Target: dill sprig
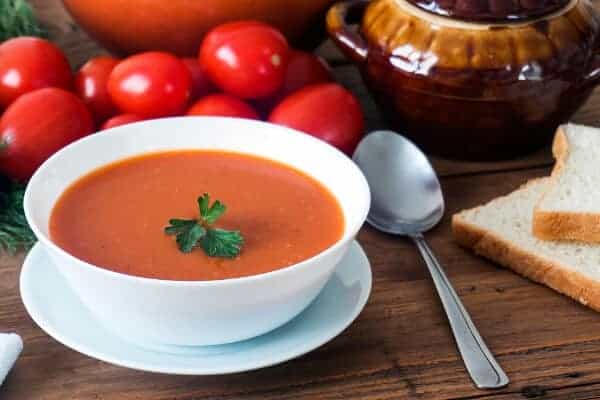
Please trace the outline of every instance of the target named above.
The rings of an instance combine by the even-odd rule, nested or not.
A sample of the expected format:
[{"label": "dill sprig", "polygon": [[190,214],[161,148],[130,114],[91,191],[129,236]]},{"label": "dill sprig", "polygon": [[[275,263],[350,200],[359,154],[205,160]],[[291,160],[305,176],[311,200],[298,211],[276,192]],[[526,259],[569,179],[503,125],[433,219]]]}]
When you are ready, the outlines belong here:
[{"label": "dill sprig", "polygon": [[23,206],[23,198],[25,190],[25,185],[11,182],[1,177],[0,192],[0,250],[8,253],[13,254],[20,250],[27,250],[32,247],[36,239],[25,218]]},{"label": "dill sprig", "polygon": [[[26,185],[12,182],[4,177],[0,177],[0,250],[12,254],[20,250],[27,250],[32,247],[36,239],[25,218],[23,206],[23,199]],[[46,33],[39,25],[31,7],[25,0],[0,0],[0,42],[17,36],[30,36],[47,37]]]},{"label": "dill sprig", "polygon": [[39,25],[30,5],[24,0],[0,0],[0,42],[13,37],[24,36],[30,36],[47,37],[46,33]]}]

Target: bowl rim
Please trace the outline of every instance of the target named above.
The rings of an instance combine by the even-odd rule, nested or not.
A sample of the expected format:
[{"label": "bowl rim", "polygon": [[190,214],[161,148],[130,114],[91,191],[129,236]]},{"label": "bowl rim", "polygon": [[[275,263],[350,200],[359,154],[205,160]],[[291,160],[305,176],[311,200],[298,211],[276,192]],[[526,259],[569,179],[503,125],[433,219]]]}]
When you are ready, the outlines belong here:
[{"label": "bowl rim", "polygon": [[[333,253],[353,240],[365,222],[370,208],[371,198],[369,186],[365,176],[357,165],[341,151],[329,144],[309,134],[291,128],[262,121],[238,118],[224,117],[190,116],[180,116],[141,121],[124,125],[93,133],[67,145],[48,158],[35,172],[28,183],[24,194],[23,205],[26,219],[37,239],[45,249],[49,249],[86,269],[103,274],[110,278],[123,279],[132,283],[137,283],[161,286],[203,287],[239,285],[271,278],[309,267],[318,259]],[[127,134],[132,127],[141,127],[161,121],[164,125],[171,121],[175,123],[184,118],[188,120],[195,119],[200,123],[204,121],[234,120],[251,125],[264,126],[281,130],[283,134],[294,135],[318,146],[324,147],[331,156],[347,164],[349,169],[354,170],[363,199],[358,222],[353,226],[348,226],[347,219],[343,235],[334,243],[320,252],[297,263],[271,271],[257,274],[233,278],[195,281],[159,279],[127,274],[110,270],[85,261],[71,254],[53,242],[37,225],[33,216],[32,188],[36,183],[45,169],[66,153],[78,147],[97,140],[111,140],[101,138]],[[216,151],[231,151],[263,158],[287,165],[285,161],[274,160],[268,156],[223,148],[215,148]],[[152,150],[130,155],[113,161],[114,162],[139,155],[170,150]],[[327,185],[300,167],[291,166],[318,181],[325,187],[329,189]],[[89,173],[111,163],[107,163],[93,168],[80,175],[78,179]],[[340,202],[339,198],[334,195],[335,199]]]}]

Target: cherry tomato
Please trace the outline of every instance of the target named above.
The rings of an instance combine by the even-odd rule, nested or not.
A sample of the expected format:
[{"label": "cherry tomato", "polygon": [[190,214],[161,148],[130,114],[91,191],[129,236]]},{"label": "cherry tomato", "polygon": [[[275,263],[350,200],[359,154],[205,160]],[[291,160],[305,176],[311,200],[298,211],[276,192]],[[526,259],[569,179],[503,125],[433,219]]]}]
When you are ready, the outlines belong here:
[{"label": "cherry tomato", "polygon": [[272,97],[265,99],[261,99],[254,101],[255,107],[264,115],[268,115],[273,108],[284,98],[290,94],[308,85],[327,82],[331,81],[331,75],[329,66],[324,60],[314,54],[302,51],[292,50],[290,53],[290,57],[281,89]]},{"label": "cherry tomato", "polygon": [[253,21],[240,21],[221,25],[209,32],[202,42],[199,53],[199,61],[211,80],[220,88],[228,93],[244,99],[264,98],[273,95],[279,90],[283,83],[289,56],[289,49],[286,39],[279,31],[264,23]]},{"label": "cherry tomato", "polygon": [[107,87],[108,77],[115,66],[119,63],[118,59],[107,56],[101,56],[90,59],[86,64],[84,64],[75,76],[74,84],[76,94],[81,98],[91,111],[98,125],[118,112],[109,95]]},{"label": "cherry tomato", "polygon": [[294,50],[291,53],[284,80],[282,87],[278,93],[282,98],[308,85],[327,82],[331,81],[331,73],[329,67],[325,61],[319,57],[311,53]]},{"label": "cherry tomato", "polygon": [[68,62],[63,53],[54,45],[47,40],[31,37],[20,37],[4,41],[0,46],[0,107],[6,107],[20,95],[43,87],[58,87],[70,90],[72,83],[72,73]]},{"label": "cherry tomato", "polygon": [[0,139],[2,146],[0,153],[0,171],[17,180],[24,181],[31,177],[35,170],[51,155],[68,144],[92,132],[94,127],[92,116],[81,99],[71,93],[59,88],[43,88],[23,95],[14,101],[5,112],[0,121]]},{"label": "cherry tomato", "polygon": [[327,142],[349,155],[354,151],[364,132],[363,114],[359,102],[351,93],[338,84],[328,83],[308,86],[292,94],[283,100],[272,112],[269,118],[270,122],[280,124],[306,132]]},{"label": "cherry tomato", "polygon": [[141,117],[133,114],[120,114],[109,119],[105,121],[103,125],[101,126],[101,130],[112,128],[118,126],[145,120]]},{"label": "cherry tomato", "polygon": [[192,82],[190,72],[182,61],[172,55],[162,52],[147,52],[132,56],[122,61],[114,68],[109,77],[108,84],[108,91],[113,101],[123,113],[131,113],[147,118],[169,116],[183,113],[187,104],[191,89]]},{"label": "cherry tomato", "polygon": [[190,103],[202,97],[214,92],[216,90],[214,86],[210,81],[205,71],[201,67],[197,59],[193,58],[182,58],[181,60],[186,66],[190,72],[192,80],[192,87],[190,95]]},{"label": "cherry tomato", "polygon": [[216,94],[212,95],[209,95],[199,100],[188,110],[187,115],[221,116],[254,119],[259,119],[259,116],[255,110],[249,105],[243,101],[229,95],[223,94]]}]

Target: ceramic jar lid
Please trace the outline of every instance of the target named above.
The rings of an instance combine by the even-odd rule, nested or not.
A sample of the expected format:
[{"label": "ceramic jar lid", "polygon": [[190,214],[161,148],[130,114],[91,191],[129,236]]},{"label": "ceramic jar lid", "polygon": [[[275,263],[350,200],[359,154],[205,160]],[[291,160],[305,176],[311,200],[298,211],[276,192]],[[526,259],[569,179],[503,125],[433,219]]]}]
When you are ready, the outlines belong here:
[{"label": "ceramic jar lid", "polygon": [[407,0],[412,4],[430,13],[462,20],[479,22],[516,22],[536,18],[551,13],[560,9],[568,4],[569,0]]}]

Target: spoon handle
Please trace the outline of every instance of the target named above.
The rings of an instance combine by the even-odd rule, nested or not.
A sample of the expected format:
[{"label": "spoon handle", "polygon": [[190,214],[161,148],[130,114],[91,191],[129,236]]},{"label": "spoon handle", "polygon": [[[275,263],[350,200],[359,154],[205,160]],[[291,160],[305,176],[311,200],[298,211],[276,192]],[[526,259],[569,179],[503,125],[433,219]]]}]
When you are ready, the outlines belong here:
[{"label": "spoon handle", "polygon": [[500,388],[508,384],[509,380],[505,373],[495,359],[483,340],[440,265],[422,235],[418,234],[411,237],[419,249],[427,265],[448,318],[457,346],[472,380],[478,389],[491,389]]}]

